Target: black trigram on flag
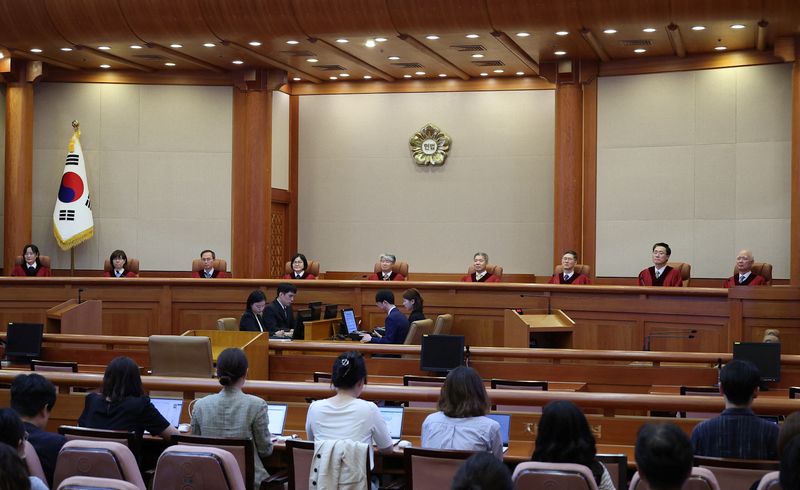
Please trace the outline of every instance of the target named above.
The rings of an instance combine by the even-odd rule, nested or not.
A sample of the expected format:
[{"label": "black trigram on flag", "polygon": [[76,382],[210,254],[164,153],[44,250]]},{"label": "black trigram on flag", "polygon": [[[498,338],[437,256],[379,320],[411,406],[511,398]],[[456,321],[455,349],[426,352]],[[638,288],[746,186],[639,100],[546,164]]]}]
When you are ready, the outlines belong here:
[{"label": "black trigram on flag", "polygon": [[85,202],[85,206],[90,209],[91,209],[91,205],[90,198],[87,197],[86,201]]},{"label": "black trigram on flag", "polygon": [[79,155],[74,153],[69,153],[66,158],[65,166],[66,165],[78,165],[79,163]]},{"label": "black trigram on flag", "polygon": [[73,210],[60,210],[59,213],[59,221],[74,221],[75,219],[75,211]]}]

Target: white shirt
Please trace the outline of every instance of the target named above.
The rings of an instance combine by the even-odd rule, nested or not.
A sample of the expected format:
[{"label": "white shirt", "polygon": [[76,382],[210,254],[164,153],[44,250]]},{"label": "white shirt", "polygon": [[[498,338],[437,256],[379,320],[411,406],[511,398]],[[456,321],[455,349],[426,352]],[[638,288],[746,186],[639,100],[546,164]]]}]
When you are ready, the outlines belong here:
[{"label": "white shirt", "polygon": [[741,274],[739,274],[739,281],[740,283],[745,281],[749,276],[751,272],[752,271],[748,271],[748,272]]},{"label": "white shirt", "polygon": [[389,280],[391,276],[391,271],[389,272],[382,272],[382,279],[385,280]]},{"label": "white shirt", "polygon": [[477,271],[475,274],[475,278],[476,282],[480,280],[482,278],[487,274],[487,271],[485,270],[479,273]]},{"label": "white shirt", "polygon": [[566,281],[570,279],[573,274],[571,271],[570,273],[564,272],[563,275],[563,279]]},{"label": "white shirt", "polygon": [[655,270],[656,277],[659,278],[662,274],[663,276],[664,271],[667,266],[666,264],[660,268],[661,269],[657,268]]},{"label": "white shirt", "polygon": [[371,444],[373,441],[378,448],[385,448],[392,445],[387,426],[375,403],[355,398],[341,406],[335,405],[331,402],[332,398],[318,400],[312,403],[307,411],[306,430],[308,440],[334,440],[346,439]]},{"label": "white shirt", "polygon": [[213,276],[214,269],[212,268],[210,269],[203,269],[204,275],[205,276],[209,277]]},{"label": "white shirt", "polygon": [[487,451],[491,452],[499,459],[503,459],[502,446],[502,439],[499,422],[484,416],[461,418],[452,418],[447,416],[442,412],[436,412],[425,418],[422,427],[422,439],[421,443],[423,448]]}]

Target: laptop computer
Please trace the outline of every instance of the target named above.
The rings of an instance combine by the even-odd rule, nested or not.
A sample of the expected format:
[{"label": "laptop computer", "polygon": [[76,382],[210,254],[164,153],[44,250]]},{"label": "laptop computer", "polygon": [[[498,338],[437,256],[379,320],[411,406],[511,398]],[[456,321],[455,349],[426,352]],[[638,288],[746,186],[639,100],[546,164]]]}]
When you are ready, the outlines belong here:
[{"label": "laptop computer", "polygon": [[392,406],[388,407],[378,407],[387,425],[389,433],[393,443],[396,444],[402,439],[401,435],[404,410],[403,406],[397,407]]},{"label": "laptop computer", "polygon": [[283,435],[283,432],[288,408],[286,404],[280,404],[268,403],[268,430],[272,436],[279,436]]},{"label": "laptop computer", "polygon": [[150,399],[152,403],[159,412],[172,426],[177,428],[180,423],[180,416],[182,411],[183,399],[167,398],[161,398],[155,397]]},{"label": "laptop computer", "polygon": [[491,413],[486,416],[496,421],[500,424],[501,433],[503,448],[503,453],[505,453],[508,449],[509,442],[510,424],[511,415],[504,413]]}]

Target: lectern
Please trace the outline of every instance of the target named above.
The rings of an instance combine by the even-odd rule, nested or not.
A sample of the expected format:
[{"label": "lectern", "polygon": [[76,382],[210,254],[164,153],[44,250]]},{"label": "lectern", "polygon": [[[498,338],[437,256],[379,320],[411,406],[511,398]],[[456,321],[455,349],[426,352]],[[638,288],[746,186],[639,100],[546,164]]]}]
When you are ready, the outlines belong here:
[{"label": "lectern", "polygon": [[45,333],[75,334],[92,335],[102,335],[102,301],[98,300],[88,300],[78,303],[77,299],[70,299],[47,310],[46,315]]},{"label": "lectern", "polygon": [[509,347],[529,347],[534,340],[538,347],[555,348],[572,348],[572,337],[574,322],[562,310],[531,310],[519,315],[515,310],[507,309],[504,314],[503,328],[500,337],[495,333],[495,342],[501,339],[500,346]]}]

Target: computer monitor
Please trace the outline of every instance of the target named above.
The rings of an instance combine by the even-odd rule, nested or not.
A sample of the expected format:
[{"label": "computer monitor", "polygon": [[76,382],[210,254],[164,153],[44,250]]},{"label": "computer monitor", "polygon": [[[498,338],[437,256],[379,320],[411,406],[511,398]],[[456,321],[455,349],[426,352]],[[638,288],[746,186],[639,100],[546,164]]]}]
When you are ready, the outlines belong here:
[{"label": "computer monitor", "polygon": [[7,328],[7,335],[5,351],[5,356],[7,360],[15,362],[27,362],[40,356],[44,327],[44,325],[39,323],[17,323],[9,322]]},{"label": "computer monitor", "polygon": [[739,359],[750,361],[759,369],[762,382],[767,381],[780,381],[780,343],[742,342],[734,342],[733,347],[733,360]]},{"label": "computer monitor", "polygon": [[454,335],[423,335],[421,344],[420,370],[441,373],[446,373],[459,366],[463,365],[464,357],[464,336]]},{"label": "computer monitor", "polygon": [[342,310],[342,318],[343,318],[346,330],[346,334],[354,333],[358,331],[358,325],[355,316],[353,308],[347,308]]},{"label": "computer monitor", "polygon": [[337,317],[338,311],[338,304],[328,304],[324,306],[324,314],[323,318],[326,319],[332,319]]},{"label": "computer monitor", "polygon": [[312,320],[316,321],[321,319],[322,315],[322,302],[312,302],[308,304],[308,306],[312,313]]}]

